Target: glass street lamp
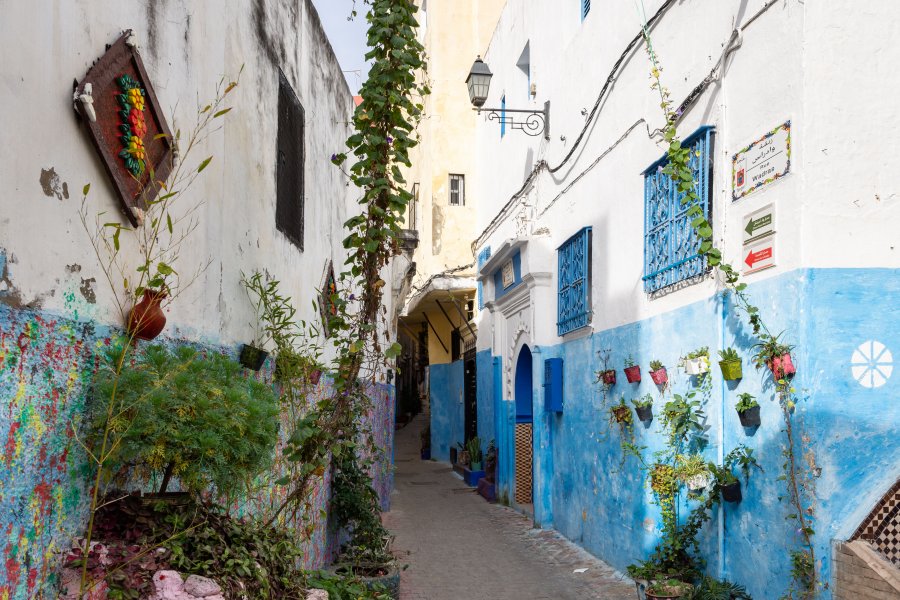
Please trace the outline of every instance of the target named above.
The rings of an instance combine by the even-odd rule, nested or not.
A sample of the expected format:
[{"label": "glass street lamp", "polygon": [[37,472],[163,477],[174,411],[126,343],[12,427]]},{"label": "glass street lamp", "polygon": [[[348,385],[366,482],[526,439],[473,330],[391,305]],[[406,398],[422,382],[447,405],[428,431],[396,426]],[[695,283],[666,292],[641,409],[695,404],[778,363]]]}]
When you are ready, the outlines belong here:
[{"label": "glass street lamp", "polygon": [[[487,119],[506,125],[511,129],[518,129],[532,136],[543,134],[546,140],[550,140],[549,125],[549,112],[550,102],[546,101],[542,111],[503,108],[499,109],[482,108],[487,99],[492,75],[488,66],[478,55],[468,75],[466,82],[471,103],[480,114],[482,110],[488,111]],[[515,115],[526,114],[525,119],[517,119]],[[513,113],[512,117],[509,113]]]}]

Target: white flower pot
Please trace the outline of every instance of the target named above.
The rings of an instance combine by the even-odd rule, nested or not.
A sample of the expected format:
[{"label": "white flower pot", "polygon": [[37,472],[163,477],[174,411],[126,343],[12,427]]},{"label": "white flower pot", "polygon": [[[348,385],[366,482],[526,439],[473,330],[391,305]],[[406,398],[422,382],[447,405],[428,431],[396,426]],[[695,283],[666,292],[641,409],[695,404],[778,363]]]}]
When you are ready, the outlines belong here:
[{"label": "white flower pot", "polygon": [[710,479],[710,475],[707,471],[690,477],[686,481],[689,490],[694,491],[700,490],[705,488],[708,486]]},{"label": "white flower pot", "polygon": [[685,370],[690,375],[697,375],[705,373],[709,371],[709,361],[707,357],[698,357],[700,358],[687,359],[685,362]]}]

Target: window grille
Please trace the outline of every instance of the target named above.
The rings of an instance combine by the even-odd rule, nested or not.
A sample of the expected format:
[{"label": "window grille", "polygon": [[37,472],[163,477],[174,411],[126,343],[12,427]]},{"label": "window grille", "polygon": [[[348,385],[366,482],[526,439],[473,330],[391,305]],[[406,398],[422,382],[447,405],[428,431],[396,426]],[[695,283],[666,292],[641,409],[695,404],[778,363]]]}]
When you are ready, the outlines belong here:
[{"label": "window grille", "polygon": [[581,16],[582,22],[586,18],[591,8],[591,0],[581,0]]},{"label": "window grille", "polygon": [[464,175],[456,174],[451,174],[449,177],[450,192],[449,197],[449,205],[454,206],[465,206],[465,184]]},{"label": "window grille", "polygon": [[[645,213],[644,274],[643,279],[645,292],[652,293],[704,274],[707,268],[706,258],[699,254],[701,240],[692,227],[693,218],[687,214],[691,204],[682,204],[683,193],[679,193],[670,176],[661,172],[669,161],[664,157],[645,170]],[[709,186],[712,175],[712,155],[713,127],[705,125],[682,142],[683,146],[691,148],[689,166],[693,169],[695,189],[699,198],[693,204],[699,204],[705,217],[712,222]]]},{"label": "window grille", "polygon": [[276,227],[302,251],[304,244],[304,110],[293,89],[283,73],[279,72],[278,124],[276,164]]},{"label": "window grille", "polygon": [[557,328],[559,336],[589,325],[592,311],[591,304],[591,227],[584,227],[558,248],[558,315]]},{"label": "window grille", "polygon": [[501,97],[501,108],[500,129],[500,133],[502,139],[505,136],[506,130],[506,99],[505,94]]}]

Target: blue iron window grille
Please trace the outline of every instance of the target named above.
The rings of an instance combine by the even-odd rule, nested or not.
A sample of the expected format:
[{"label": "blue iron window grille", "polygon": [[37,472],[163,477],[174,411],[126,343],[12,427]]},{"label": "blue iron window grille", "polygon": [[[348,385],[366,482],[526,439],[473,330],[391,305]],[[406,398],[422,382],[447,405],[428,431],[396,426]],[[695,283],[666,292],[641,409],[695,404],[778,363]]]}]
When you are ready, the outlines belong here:
[{"label": "blue iron window grille", "polygon": [[[699,276],[707,271],[706,257],[699,254],[701,240],[692,227],[693,218],[686,214],[692,204],[681,204],[685,193],[679,193],[671,177],[661,171],[669,161],[664,157],[651,165],[643,174],[645,178],[644,199],[645,204],[644,253],[644,273],[643,280],[645,292],[650,293]],[[709,186],[712,174],[712,146],[714,127],[705,125],[682,141],[682,146],[690,148],[690,166],[693,171],[695,188],[698,198],[693,204],[700,204],[706,218],[712,222]]]},{"label": "blue iron window grille", "polygon": [[585,227],[571,237],[558,248],[558,315],[557,328],[559,336],[589,325],[591,317],[591,227]]},{"label": "blue iron window grille", "polygon": [[[491,255],[491,247],[487,246],[478,253],[477,260],[477,266],[479,272]],[[483,287],[481,280],[477,284],[477,298],[479,311],[484,308]]]},{"label": "blue iron window grille", "polygon": [[581,0],[581,20],[584,21],[588,14],[590,10],[591,6],[591,0]]},{"label": "blue iron window grille", "polygon": [[506,99],[505,94],[501,98],[501,115],[500,122],[501,128],[500,133],[502,139],[505,136],[506,130]]}]

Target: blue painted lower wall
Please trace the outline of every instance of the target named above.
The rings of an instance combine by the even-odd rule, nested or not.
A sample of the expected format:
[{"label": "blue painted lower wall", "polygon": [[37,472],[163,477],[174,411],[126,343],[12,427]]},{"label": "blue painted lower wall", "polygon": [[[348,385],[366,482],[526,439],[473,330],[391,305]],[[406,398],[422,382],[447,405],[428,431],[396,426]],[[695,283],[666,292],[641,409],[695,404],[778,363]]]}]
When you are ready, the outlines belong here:
[{"label": "blue painted lower wall", "polygon": [[[789,552],[798,542],[793,522],[785,520],[790,507],[778,499],[785,491],[782,475],[783,421],[770,379],[750,364],[754,337],[728,300],[714,297],[653,318],[594,334],[556,346],[535,348],[535,361],[557,356],[564,358],[565,406],[562,415],[545,412],[541,385],[543,370],[536,361],[534,375],[535,520],[543,526],[552,526],[620,570],[651,553],[659,538],[660,516],[636,459],[623,460],[617,429],[609,430],[606,407],[624,395],[627,400],[652,392],[655,415],[666,400],[649,378],[649,362],[657,358],[667,366],[672,385],[667,395],[686,392],[694,384],[676,365],[681,354],[708,345],[713,356],[723,347],[735,346],[743,357],[744,377],[737,385],[726,385],[714,361],[711,387],[702,394],[710,439],[704,455],[715,462],[740,443],[753,448],[765,472],[754,473],[740,503],[720,506],[702,532],[701,544],[708,571],[745,585],[755,598],[778,598],[790,583]],[[900,478],[900,437],[896,433],[900,412],[900,370],[878,387],[865,387],[874,381],[863,359],[883,345],[895,356],[900,356],[900,271],[889,269],[814,269],[796,271],[750,285],[748,291],[774,333],[784,330],[795,349],[797,403],[796,417],[807,436],[808,459],[822,474],[815,480],[816,550],[823,582],[832,582],[831,542],[847,538],[891,485]],[[496,385],[487,384],[488,357],[479,355],[479,434],[497,439],[500,454],[498,492],[511,498],[513,401],[497,398]],[[453,437],[450,414],[462,424],[462,401],[441,408],[439,403],[461,396],[461,366],[455,387],[446,379],[455,367],[451,365],[432,373],[432,432],[440,457]],[[741,427],[734,405],[740,392],[755,394],[761,405],[762,425],[754,432]],[[646,447],[645,460],[665,445],[658,418],[647,427],[635,424],[636,443]],[[593,375],[600,367],[597,351],[611,350],[610,367],[618,370],[619,379],[606,396]],[[624,382],[623,361],[630,354],[642,366],[643,380],[639,385]],[[495,426],[492,435],[481,429],[490,413]],[[889,372],[887,354],[880,353],[881,373]],[[854,371],[850,362],[863,362]],[[820,597],[831,598],[827,588]]]},{"label": "blue painted lower wall", "polygon": [[456,361],[448,364],[435,364],[429,366],[429,381],[431,424],[431,452],[434,459],[442,461],[449,461],[449,449],[464,441],[464,412],[463,391],[464,361]]}]

